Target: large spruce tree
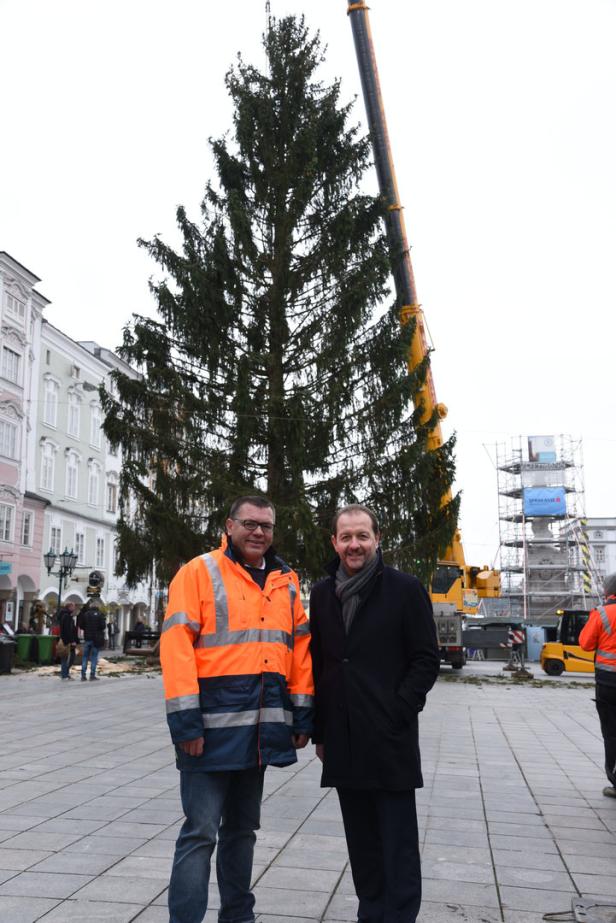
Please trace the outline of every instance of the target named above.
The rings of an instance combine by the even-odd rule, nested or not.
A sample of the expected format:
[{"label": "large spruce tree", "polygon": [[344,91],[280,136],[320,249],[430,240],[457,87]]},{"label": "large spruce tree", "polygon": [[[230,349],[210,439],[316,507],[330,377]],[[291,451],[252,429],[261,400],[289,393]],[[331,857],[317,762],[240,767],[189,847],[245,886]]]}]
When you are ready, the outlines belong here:
[{"label": "large spruce tree", "polygon": [[233,128],[229,135],[211,142],[217,177],[207,185],[198,222],[190,219],[182,206],[176,212],[183,243],[179,253],[159,239],[141,243],[164,271],[152,286],[161,320],[135,316],[126,330],[121,354],[141,373],[137,379],[116,373],[113,393],[104,393],[106,435],[123,451],[118,563],[132,582],[147,572],[154,560],[161,580],[168,580],[183,561],[218,544],[230,501],[240,493],[266,492],[277,508],[276,548],[306,577],[318,577],[329,554],[330,518],[338,505],[354,501],[370,503],[382,518],[386,558],[429,579],[436,560],[452,539],[459,502],[441,503],[455,473],[451,441],[435,452],[425,450],[430,424],[412,404],[425,375],[425,366],[408,373],[406,361],[413,323],[402,327],[388,287],[390,272],[381,201],[360,191],[360,181],[370,167],[370,143],[350,121],[351,105],[340,101],[340,84],[325,85],[316,75],[323,56],[318,36],[311,36],[302,17],[273,20],[263,39],[267,63],[264,73],[240,58],[225,79],[233,106]]}]

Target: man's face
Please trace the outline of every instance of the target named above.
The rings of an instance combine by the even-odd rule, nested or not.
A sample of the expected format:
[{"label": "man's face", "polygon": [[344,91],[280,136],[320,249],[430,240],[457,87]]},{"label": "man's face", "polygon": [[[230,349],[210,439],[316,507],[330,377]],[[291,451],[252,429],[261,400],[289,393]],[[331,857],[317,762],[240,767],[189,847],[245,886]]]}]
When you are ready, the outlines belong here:
[{"label": "man's face", "polygon": [[[226,522],[226,531],[231,538],[234,546],[240,554],[246,564],[253,566],[260,566],[266,552],[273,543],[273,529],[275,518],[273,510],[268,507],[258,507],[249,503],[245,503],[240,507],[234,519],[228,518]],[[256,528],[250,528],[254,522],[260,525]],[[243,524],[249,523],[248,527]]]},{"label": "man's face", "polygon": [[68,603],[66,607],[66,608],[70,614],[73,614],[75,607],[74,603]]},{"label": "man's face", "polygon": [[342,514],[338,519],[336,535],[332,536],[332,544],[340,558],[345,571],[351,575],[359,571],[375,557],[379,543],[380,534],[375,532],[370,518],[367,513],[354,512]]}]

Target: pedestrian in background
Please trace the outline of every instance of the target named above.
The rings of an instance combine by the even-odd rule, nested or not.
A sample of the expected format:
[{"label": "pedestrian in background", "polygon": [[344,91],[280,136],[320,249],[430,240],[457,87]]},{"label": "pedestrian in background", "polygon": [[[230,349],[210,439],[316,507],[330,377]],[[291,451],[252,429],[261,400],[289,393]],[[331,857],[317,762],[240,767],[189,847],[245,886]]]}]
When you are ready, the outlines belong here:
[{"label": "pedestrian in background", "polygon": [[201,923],[207,911],[211,855],[218,840],[216,869],[220,895],[219,921],[226,923],[254,923],[254,896],[250,890],[255,840],[259,825],[265,766],[287,766],[296,762],[296,749],[306,746],[312,727],[313,688],[309,649],[309,626],[300,601],[298,577],[272,549],[276,510],[266,497],[245,496],[232,503],[221,547],[192,560],[180,569],[170,585],[168,607],[162,630],[160,649],[168,721],[180,774],[180,790],[185,819],[176,844],[168,896],[170,923]]},{"label": "pedestrian in background", "polygon": [[96,672],[99,654],[105,643],[105,617],[96,604],[89,602],[80,612],[78,624],[83,630],[84,639],[81,672],[81,680],[86,682],[88,661],[90,661],[90,681],[98,680]]},{"label": "pedestrian in background", "polygon": [[422,786],[417,717],[439,672],[439,653],[430,597],[417,578],[383,564],[378,519],[370,509],[354,504],[341,509],[334,518],[332,541],[337,556],[327,569],[330,576],[313,586],[310,601],[311,648],[315,683],[315,729],[313,737],[319,758],[323,761],[322,787],[335,786],[340,802],[354,885],[359,901],[358,920],[368,923],[415,923],[421,902],[421,874],[415,796],[415,789]]},{"label": "pedestrian in background", "polygon": [[592,610],[586,624],[579,635],[579,643],[584,651],[595,651],[596,708],[598,713],[604,743],[606,775],[610,785],[603,789],[603,795],[616,799],[616,572],[605,578],[604,585],[605,605]]},{"label": "pedestrian in background", "polygon": [[75,623],[74,613],[75,607],[74,603],[69,602],[59,610],[59,618],[60,638],[65,648],[65,652],[61,660],[61,680],[71,680],[70,671],[75,659],[75,655],[78,638],[77,627]]}]

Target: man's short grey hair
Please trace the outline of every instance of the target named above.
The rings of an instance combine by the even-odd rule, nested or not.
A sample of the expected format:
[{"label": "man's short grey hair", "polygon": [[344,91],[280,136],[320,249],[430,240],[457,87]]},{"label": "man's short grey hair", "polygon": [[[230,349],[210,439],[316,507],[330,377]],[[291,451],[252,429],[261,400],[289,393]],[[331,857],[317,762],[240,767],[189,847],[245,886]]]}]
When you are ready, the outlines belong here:
[{"label": "man's short grey hair", "polygon": [[604,596],[607,597],[612,596],[616,596],[616,573],[613,573],[605,577],[604,582]]},{"label": "man's short grey hair", "polygon": [[332,521],[332,535],[337,536],[337,527],[339,519],[342,515],[351,514],[365,514],[370,518],[375,536],[379,534],[380,530],[378,519],[375,513],[367,506],[360,504],[350,504],[339,509],[334,515]]},{"label": "man's short grey hair", "polygon": [[235,519],[239,511],[244,504],[249,504],[259,508],[271,510],[275,520],[275,508],[272,502],[265,496],[241,496],[232,502],[229,512],[229,519]]}]

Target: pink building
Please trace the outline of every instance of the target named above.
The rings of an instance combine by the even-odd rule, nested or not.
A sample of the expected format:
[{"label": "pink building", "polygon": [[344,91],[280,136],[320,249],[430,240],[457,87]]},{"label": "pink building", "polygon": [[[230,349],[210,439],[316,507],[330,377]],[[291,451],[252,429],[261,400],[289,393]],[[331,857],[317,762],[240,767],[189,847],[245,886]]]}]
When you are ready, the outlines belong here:
[{"label": "pink building", "polygon": [[40,341],[42,314],[48,300],[33,288],[40,279],[4,251],[0,251],[0,620],[16,627],[22,621],[28,622],[31,604],[36,599],[39,589],[45,507],[48,501],[27,489],[28,474],[34,470],[35,447],[29,434],[36,431]]}]

